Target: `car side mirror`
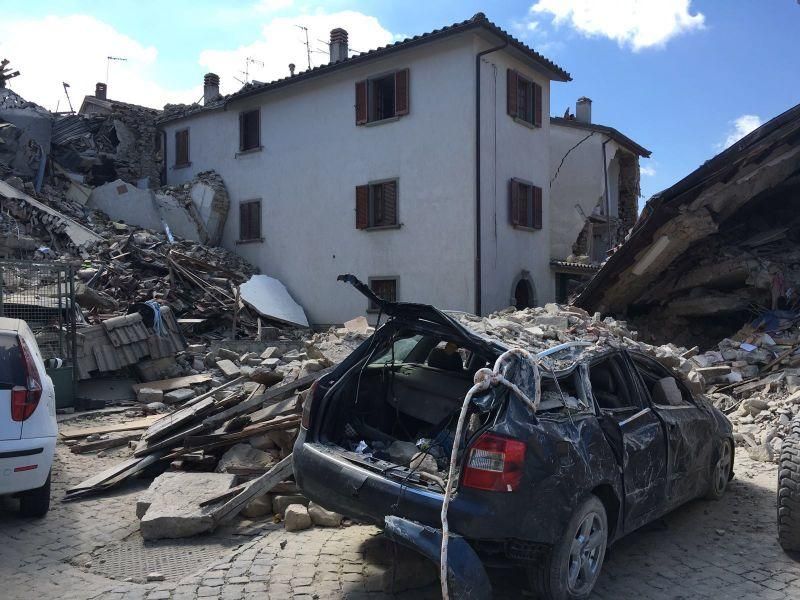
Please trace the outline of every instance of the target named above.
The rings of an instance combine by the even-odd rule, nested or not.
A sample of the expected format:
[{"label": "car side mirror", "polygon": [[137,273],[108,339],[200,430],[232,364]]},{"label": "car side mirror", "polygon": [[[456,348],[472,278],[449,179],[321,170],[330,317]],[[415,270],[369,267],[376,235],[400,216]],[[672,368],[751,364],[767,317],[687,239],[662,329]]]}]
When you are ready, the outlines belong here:
[{"label": "car side mirror", "polygon": [[674,377],[665,377],[657,381],[653,387],[653,403],[666,406],[679,406],[683,404],[683,399],[682,394]]}]

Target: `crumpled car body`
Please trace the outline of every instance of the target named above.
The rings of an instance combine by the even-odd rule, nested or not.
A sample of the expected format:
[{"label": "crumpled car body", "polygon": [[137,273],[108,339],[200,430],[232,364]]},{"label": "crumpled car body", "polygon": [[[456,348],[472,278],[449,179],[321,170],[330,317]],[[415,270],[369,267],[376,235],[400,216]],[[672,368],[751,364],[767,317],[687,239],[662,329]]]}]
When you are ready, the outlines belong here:
[{"label": "crumpled car body", "polygon": [[[449,506],[449,531],[466,542],[455,551],[464,555],[472,552],[484,561],[529,564],[545,559],[562,538],[577,506],[590,495],[600,499],[607,515],[609,544],[691,499],[707,494],[718,478],[720,454],[727,443],[732,453],[732,429],[726,417],[701,397],[696,397],[664,367],[647,356],[620,349],[591,352],[576,344],[563,347],[570,360],[553,361],[553,371],[544,370],[540,381],[542,401],[536,413],[512,393],[498,388],[474,401],[464,439],[459,441],[458,484]],[[434,307],[419,304],[389,303],[373,298],[390,319],[331,373],[316,383],[304,405],[303,425],[294,448],[295,479],[304,494],[312,500],[352,518],[385,528],[391,538],[413,547],[436,561],[430,550],[431,529],[439,529],[447,459],[453,444],[453,412],[457,413],[475,372],[507,350],[502,344],[477,335]],[[486,597],[483,582],[477,582],[463,597]],[[456,562],[468,565],[475,561],[463,557]],[[725,477],[732,477],[732,456]]]}]

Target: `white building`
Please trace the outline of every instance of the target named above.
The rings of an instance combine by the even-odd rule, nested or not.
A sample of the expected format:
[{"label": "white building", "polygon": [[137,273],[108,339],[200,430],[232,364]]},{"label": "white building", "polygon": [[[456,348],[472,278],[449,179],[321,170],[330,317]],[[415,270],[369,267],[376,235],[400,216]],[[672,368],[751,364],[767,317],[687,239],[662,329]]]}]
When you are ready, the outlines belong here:
[{"label": "white building", "polygon": [[551,166],[550,177],[550,213],[551,267],[554,275],[556,301],[564,302],[576,285],[593,275],[605,259],[609,250],[623,241],[638,216],[639,182],[639,157],[650,157],[650,152],[614,128],[593,123],[591,116],[591,100],[584,97],[577,101],[575,114],[560,118],[550,117]]},{"label": "white building", "polygon": [[269,83],[250,84],[230,96],[219,98],[217,75],[206,75],[204,105],[170,113],[163,121],[167,184],[178,184],[212,168],[223,177],[232,203],[222,242],[271,276],[281,279],[315,324],[338,323],[369,310],[363,297],[335,280],[338,274],[353,273],[383,296],[483,314],[511,305],[534,305],[553,300],[555,291],[551,261],[550,139],[549,98],[551,81],[570,81],[570,74],[492,24],[481,12],[470,20],[349,58],[345,30],[331,31],[331,63]]}]

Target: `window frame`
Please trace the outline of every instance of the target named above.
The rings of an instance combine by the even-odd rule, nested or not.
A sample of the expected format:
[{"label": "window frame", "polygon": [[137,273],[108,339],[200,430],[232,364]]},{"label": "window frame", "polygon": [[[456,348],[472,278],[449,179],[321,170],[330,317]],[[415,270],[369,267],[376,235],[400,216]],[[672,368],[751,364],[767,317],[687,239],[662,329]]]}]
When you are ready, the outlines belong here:
[{"label": "window frame", "polygon": [[[543,108],[544,98],[544,88],[532,78],[510,67],[507,71],[507,78],[514,77],[514,90],[516,95],[513,102],[514,112],[510,110],[511,103],[510,98],[506,98],[509,106],[508,114],[515,122],[532,129],[542,129],[545,117]],[[507,96],[511,88],[510,80],[507,84]]]},{"label": "window frame", "polygon": [[[370,276],[367,283],[370,290],[377,295],[378,295],[373,288],[373,283],[378,282],[389,281],[394,282],[394,298],[393,302],[399,301],[399,276]],[[372,300],[368,300],[367,313],[377,313],[381,311],[377,304],[374,304]]]},{"label": "window frame", "polygon": [[[629,351],[628,356],[631,366],[635,371],[637,380],[643,391],[648,401],[650,406],[660,409],[670,409],[697,408],[698,406],[692,393],[680,378],[676,374],[656,360],[642,353]],[[683,404],[679,405],[667,405],[656,403],[653,399],[652,394],[637,364],[637,360],[642,362],[650,368],[656,371],[661,371],[662,378],[670,377],[674,379],[681,393]]]},{"label": "window frame", "polygon": [[[261,142],[261,130],[260,107],[248,110],[240,111],[239,116],[239,148],[237,156],[242,154],[256,152],[263,149]],[[248,115],[252,115],[255,112],[256,119],[255,130],[256,144],[249,147],[245,147],[245,120]]]},{"label": "window frame", "polygon": [[[389,178],[381,180],[372,181],[367,184],[368,188],[368,212],[367,219],[368,225],[366,229],[371,230],[392,229],[400,227],[398,204],[399,206],[399,178]],[[395,222],[386,224],[375,224],[375,215],[374,188],[381,187],[393,182],[395,190]],[[381,211],[385,211],[385,200],[382,207]],[[382,191],[381,194],[386,193]]]},{"label": "window frame", "polygon": [[[367,78],[367,124],[374,123],[380,123],[392,119],[397,119],[396,92],[396,71],[392,71],[383,74]],[[392,115],[378,118],[374,115],[378,109],[377,96],[375,89],[375,84],[379,82],[391,80],[391,95]]]},{"label": "window frame", "polygon": [[[262,198],[252,198],[239,202],[239,238],[236,243],[239,244],[259,242],[264,242],[262,225],[263,223]],[[244,237],[245,232],[243,227],[242,212],[244,206],[256,204],[258,205],[258,225],[257,236]],[[250,225],[249,229],[253,227]],[[249,231],[248,233],[253,233]]]},{"label": "window frame", "polygon": [[[542,230],[544,225],[543,210],[543,189],[530,181],[519,178],[510,178],[509,203],[509,215],[512,226],[516,229],[533,232]],[[524,187],[528,189],[525,200],[527,202],[526,219],[525,223],[514,222],[516,217],[513,214],[513,203],[514,185],[518,188]],[[539,227],[536,226],[535,195],[535,189],[539,189],[542,197],[540,201],[541,207],[541,214],[539,214]],[[518,201],[522,198],[518,195]]]},{"label": "window frame", "polygon": [[[408,67],[384,71],[355,82],[356,90],[356,102],[355,109],[357,126],[371,126],[396,121],[410,113],[410,71]],[[391,99],[392,111],[390,115],[377,117],[378,112],[376,84],[386,80],[386,86],[391,88]],[[363,99],[363,113],[359,111]]]},{"label": "window frame", "polygon": [[[175,141],[174,160],[173,168],[177,169],[191,166],[190,153],[190,129],[187,127],[175,131],[174,136]],[[180,148],[178,140],[180,135],[185,135],[185,162],[179,162],[179,148]]]}]

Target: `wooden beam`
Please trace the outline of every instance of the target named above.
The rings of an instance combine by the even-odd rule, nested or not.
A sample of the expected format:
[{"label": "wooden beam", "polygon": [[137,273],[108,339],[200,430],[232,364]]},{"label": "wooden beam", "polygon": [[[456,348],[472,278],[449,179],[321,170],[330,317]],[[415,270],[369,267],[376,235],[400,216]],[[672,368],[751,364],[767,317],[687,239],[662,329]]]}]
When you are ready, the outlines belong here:
[{"label": "wooden beam", "polygon": [[143,388],[160,390],[165,391],[169,391],[190,386],[194,384],[204,383],[213,379],[210,373],[202,373],[193,375],[143,383],[133,385],[132,389],[136,392]]},{"label": "wooden beam", "polygon": [[116,437],[77,444],[70,447],[70,451],[73,453],[83,453],[126,445],[130,441],[138,440],[142,433],[134,433]]},{"label": "wooden beam", "polygon": [[101,434],[121,432],[135,430],[146,429],[162,418],[165,415],[153,415],[141,419],[120,424],[81,429],[77,428],[60,431],[60,436],[64,439],[77,439],[89,436],[95,434],[101,435]]}]

